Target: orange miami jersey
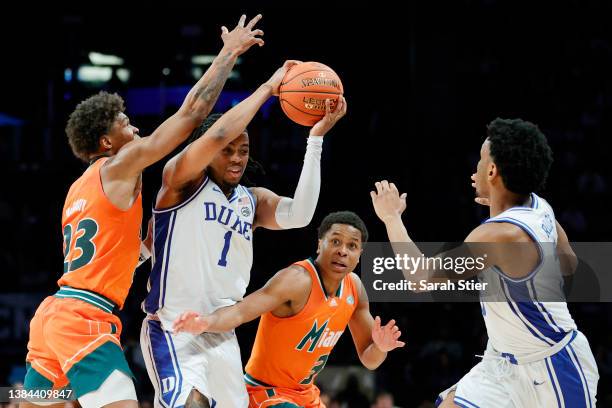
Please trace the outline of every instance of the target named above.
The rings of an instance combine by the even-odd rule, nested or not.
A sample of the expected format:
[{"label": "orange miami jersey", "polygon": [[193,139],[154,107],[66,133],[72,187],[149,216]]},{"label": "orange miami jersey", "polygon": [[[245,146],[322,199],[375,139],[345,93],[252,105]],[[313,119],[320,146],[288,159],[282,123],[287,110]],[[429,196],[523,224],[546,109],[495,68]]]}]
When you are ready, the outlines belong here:
[{"label": "orange miami jersey", "polygon": [[100,168],[108,158],[101,158],[89,167],[81,177],[73,183],[68,193],[63,210],[62,219],[62,226],[64,238],[64,265],[63,275],[58,281],[59,286],[65,286],[92,291],[110,300],[121,308],[131,286],[140,251],[140,231],[142,219],[142,198],[140,193],[129,210],[121,210],[111,203],[104,193],[100,176]]},{"label": "orange miami jersey", "polygon": [[132,376],[120,344],[121,322],[113,312],[116,306],[122,307],[131,285],[140,250],[140,230],[142,218],[142,201],[140,193],[130,209],[124,211],[114,206],[105,195],[100,176],[100,169],[107,159],[103,158],[92,164],[70,188],[63,208],[62,223],[64,238],[64,254],[63,275],[58,281],[59,291],[42,302],[31,321],[24,384],[25,389],[57,389],[69,385],[74,391],[74,396],[78,398],[98,388],[113,371],[118,370]]},{"label": "orange miami jersey", "polygon": [[319,401],[319,389],[313,384],[317,374],[324,368],[333,348],[348,325],[358,302],[358,291],[350,274],[344,277],[334,296],[327,296],[323,288],[321,278],[311,258],[294,264],[304,268],[310,273],[313,284],[309,298],[303,309],[296,315],[284,318],[275,317],[271,312],[262,315],[251,355],[245,370],[245,379],[250,396],[250,407],[264,407],[285,404],[308,407],[323,406]]}]

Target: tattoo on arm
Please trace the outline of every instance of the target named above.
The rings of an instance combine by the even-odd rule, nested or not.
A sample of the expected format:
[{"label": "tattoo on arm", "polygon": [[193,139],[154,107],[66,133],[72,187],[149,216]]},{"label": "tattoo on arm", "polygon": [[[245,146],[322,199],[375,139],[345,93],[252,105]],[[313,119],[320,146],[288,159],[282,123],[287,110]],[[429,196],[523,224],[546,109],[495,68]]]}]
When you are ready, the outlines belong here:
[{"label": "tattoo on arm", "polygon": [[214,65],[210,68],[212,71],[210,80],[203,86],[197,88],[194,94],[194,104],[197,108],[198,111],[205,111],[208,113],[212,109],[212,105],[217,99],[234,65],[234,60],[227,54],[219,57],[219,63]]}]

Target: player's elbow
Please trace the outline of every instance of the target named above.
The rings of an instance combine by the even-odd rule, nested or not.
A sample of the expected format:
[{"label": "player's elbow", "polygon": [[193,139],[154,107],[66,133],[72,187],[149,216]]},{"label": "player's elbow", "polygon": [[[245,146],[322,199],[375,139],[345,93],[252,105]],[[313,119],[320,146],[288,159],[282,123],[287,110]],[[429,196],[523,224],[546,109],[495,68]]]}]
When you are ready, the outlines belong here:
[{"label": "player's elbow", "polygon": [[376,370],[380,365],[383,362],[375,362],[369,361],[366,359],[361,359],[362,365],[369,370],[372,371]]}]

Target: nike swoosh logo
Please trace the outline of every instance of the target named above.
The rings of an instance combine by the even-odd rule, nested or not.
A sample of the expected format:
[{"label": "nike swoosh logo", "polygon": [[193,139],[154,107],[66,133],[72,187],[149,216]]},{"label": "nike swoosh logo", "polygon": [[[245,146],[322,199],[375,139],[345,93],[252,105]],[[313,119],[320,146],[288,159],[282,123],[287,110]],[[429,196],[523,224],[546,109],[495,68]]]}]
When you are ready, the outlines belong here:
[{"label": "nike swoosh logo", "polygon": [[539,383],[535,380],[534,379],[533,384],[537,386],[537,385],[541,385],[546,381],[539,382]]}]

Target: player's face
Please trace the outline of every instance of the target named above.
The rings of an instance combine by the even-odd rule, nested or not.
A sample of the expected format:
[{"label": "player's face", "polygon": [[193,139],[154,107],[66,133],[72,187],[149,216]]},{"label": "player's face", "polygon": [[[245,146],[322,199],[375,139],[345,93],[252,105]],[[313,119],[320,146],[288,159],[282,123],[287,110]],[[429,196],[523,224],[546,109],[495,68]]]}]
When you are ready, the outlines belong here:
[{"label": "player's face", "polygon": [[248,162],[249,154],[249,142],[248,133],[245,131],[225,147],[222,151],[218,153],[210,164],[208,170],[213,179],[223,189],[232,188],[239,184]]},{"label": "player's face", "polygon": [[488,174],[491,168],[492,160],[490,154],[490,143],[488,139],[486,139],[483,144],[480,151],[480,159],[477,165],[476,172],[471,177],[472,181],[472,185],[475,189],[476,196],[486,198],[489,196],[488,178]]},{"label": "player's face", "polygon": [[139,138],[139,129],[130,124],[129,118],[123,113],[119,113],[108,135],[106,135],[108,146],[110,151],[114,156],[123,146],[137,138]]},{"label": "player's face", "polygon": [[353,226],[345,224],[333,224],[331,227],[319,241],[317,262],[323,271],[330,273],[340,278],[353,271],[358,264],[362,249],[361,231]]}]

